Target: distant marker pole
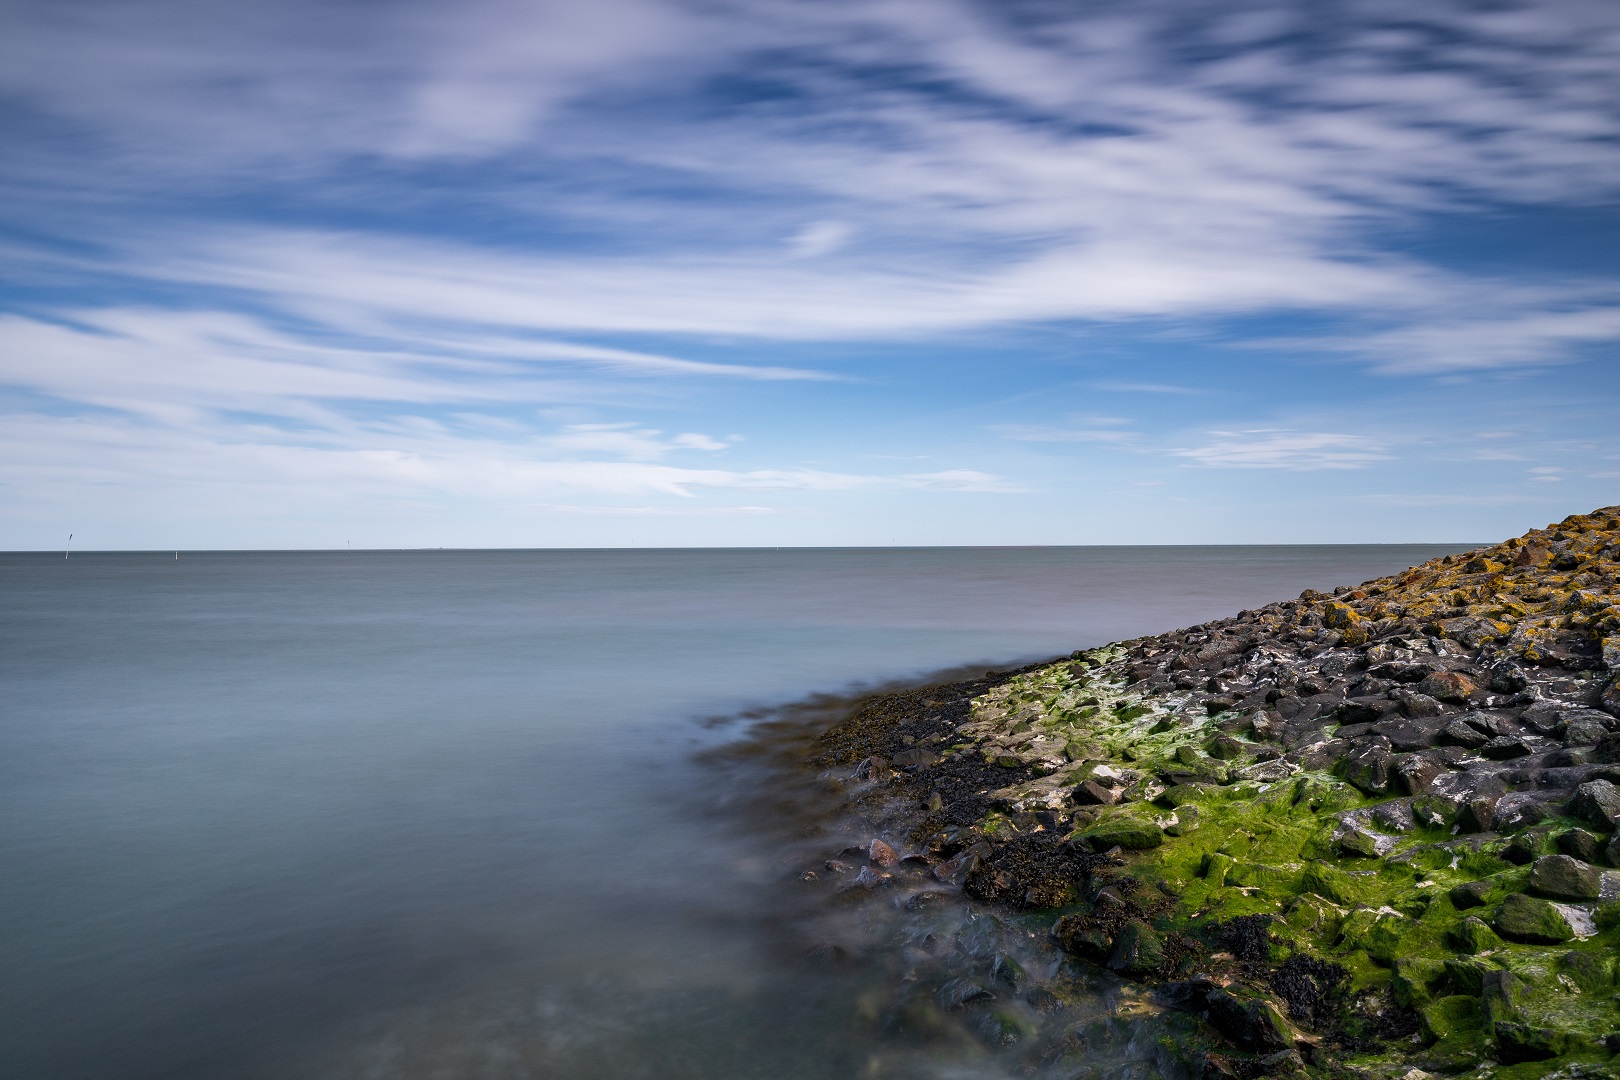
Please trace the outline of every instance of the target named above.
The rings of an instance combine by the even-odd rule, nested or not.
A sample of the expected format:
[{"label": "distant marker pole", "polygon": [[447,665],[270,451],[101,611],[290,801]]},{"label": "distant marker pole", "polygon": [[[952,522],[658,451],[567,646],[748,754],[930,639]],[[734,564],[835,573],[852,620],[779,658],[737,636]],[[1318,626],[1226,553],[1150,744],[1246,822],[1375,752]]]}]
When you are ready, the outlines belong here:
[{"label": "distant marker pole", "polygon": [[71,542],[73,534],[69,534],[67,546],[64,553],[64,560],[68,559],[71,547]]}]

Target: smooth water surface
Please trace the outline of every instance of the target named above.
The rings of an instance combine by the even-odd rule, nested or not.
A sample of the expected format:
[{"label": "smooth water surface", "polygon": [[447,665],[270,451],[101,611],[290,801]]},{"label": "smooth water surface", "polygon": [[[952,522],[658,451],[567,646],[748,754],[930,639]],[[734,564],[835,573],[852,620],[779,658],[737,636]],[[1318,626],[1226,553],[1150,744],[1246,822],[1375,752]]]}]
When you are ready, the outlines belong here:
[{"label": "smooth water surface", "polygon": [[0,1076],[56,1078],[599,1077],[846,1077],[864,1058],[814,983],[767,945],[768,882],[782,872],[767,843],[712,812],[748,789],[693,754],[743,733],[742,711],[972,664],[1007,664],[1196,622],[1298,593],[1386,574],[1458,546],[637,551],[569,551],[0,555]]}]

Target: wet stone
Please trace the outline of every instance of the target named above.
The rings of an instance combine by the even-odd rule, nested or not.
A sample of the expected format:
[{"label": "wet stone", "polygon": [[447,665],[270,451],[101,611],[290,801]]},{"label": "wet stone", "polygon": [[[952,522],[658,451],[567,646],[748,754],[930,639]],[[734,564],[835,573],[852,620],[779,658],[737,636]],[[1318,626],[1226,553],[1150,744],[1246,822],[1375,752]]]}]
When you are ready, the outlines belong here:
[{"label": "wet stone", "polygon": [[1490,891],[1490,883],[1483,881],[1475,881],[1454,886],[1448,893],[1448,897],[1456,908],[1462,910],[1483,906]]},{"label": "wet stone", "polygon": [[1569,815],[1603,832],[1613,832],[1620,821],[1620,791],[1609,781],[1600,779],[1586,782],[1577,787],[1568,807]]},{"label": "wet stone", "polygon": [[1542,856],[1534,862],[1529,880],[1530,888],[1539,895],[1560,900],[1579,901],[1599,899],[1602,892],[1602,872],[1593,866],[1564,854]]},{"label": "wet stone", "polygon": [[1490,741],[1490,737],[1468,723],[1458,720],[1446,726],[1439,734],[1438,741],[1450,745],[1457,746],[1476,751]]},{"label": "wet stone", "polygon": [[1572,940],[1574,932],[1561,912],[1550,903],[1516,892],[1504,899],[1493,920],[1494,929],[1504,938],[1528,944],[1556,944]]},{"label": "wet stone", "polygon": [[1602,860],[1604,844],[1600,838],[1586,830],[1578,829],[1571,829],[1559,835],[1556,841],[1558,847],[1561,852],[1582,862],[1594,864]]}]

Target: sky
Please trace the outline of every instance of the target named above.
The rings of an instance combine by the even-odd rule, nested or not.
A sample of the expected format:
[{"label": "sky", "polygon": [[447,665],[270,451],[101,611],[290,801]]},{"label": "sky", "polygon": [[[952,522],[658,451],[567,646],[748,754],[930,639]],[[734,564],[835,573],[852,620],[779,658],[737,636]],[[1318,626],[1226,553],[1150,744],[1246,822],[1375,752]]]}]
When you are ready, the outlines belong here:
[{"label": "sky", "polygon": [[252,5],[199,0],[0,0],[0,548],[254,548],[1186,543],[1485,542],[1620,499],[1620,6],[1600,3],[1260,3],[907,0],[294,0]]}]

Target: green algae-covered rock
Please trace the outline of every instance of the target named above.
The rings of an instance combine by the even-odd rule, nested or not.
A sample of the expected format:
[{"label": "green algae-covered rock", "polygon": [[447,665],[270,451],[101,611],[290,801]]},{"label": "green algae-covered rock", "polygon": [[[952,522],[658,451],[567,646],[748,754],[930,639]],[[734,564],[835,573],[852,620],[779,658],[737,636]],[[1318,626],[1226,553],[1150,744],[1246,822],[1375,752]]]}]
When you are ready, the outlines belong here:
[{"label": "green algae-covered rock", "polygon": [[1158,937],[1149,925],[1141,920],[1130,920],[1114,940],[1107,964],[1111,970],[1127,975],[1142,976],[1156,974],[1164,967],[1166,958]]},{"label": "green algae-covered rock", "polygon": [[1363,908],[1351,912],[1344,920],[1341,931],[1341,943],[1345,948],[1365,951],[1374,960],[1387,964],[1395,959],[1403,936],[1410,925],[1409,921],[1398,915]]},{"label": "green algae-covered rock", "polygon": [[1470,916],[1465,918],[1447,934],[1447,940],[1455,948],[1464,953],[1477,954],[1502,947],[1503,941],[1486,923],[1476,917]]},{"label": "green algae-covered rock", "polygon": [[1228,874],[1237,864],[1237,860],[1228,855],[1218,852],[1207,854],[1203,862],[1202,873],[1211,888],[1218,888],[1225,884]]},{"label": "green algae-covered rock", "polygon": [[1391,991],[1397,1003],[1406,1007],[1420,1007],[1430,1001],[1432,989],[1445,978],[1446,967],[1442,961],[1419,957],[1399,957],[1394,960],[1391,984]]},{"label": "green algae-covered rock", "polygon": [[1535,861],[1529,879],[1530,888],[1539,895],[1555,899],[1580,901],[1600,899],[1602,888],[1602,873],[1595,867],[1566,855],[1545,855]]},{"label": "green algae-covered rock", "polygon": [[1498,1059],[1505,1063],[1516,1063],[1549,1060],[1569,1052],[1576,1045],[1577,1039],[1569,1033],[1553,1028],[1535,1026],[1521,1022],[1497,1022],[1494,1028],[1498,1049]]},{"label": "green algae-covered rock", "polygon": [[1303,877],[1303,889],[1341,905],[1356,903],[1361,899],[1365,889],[1360,880],[1321,863],[1314,863],[1306,867]]},{"label": "green algae-covered rock", "polygon": [[1608,993],[1614,987],[1612,961],[1606,954],[1590,951],[1580,950],[1567,953],[1559,959],[1559,970],[1582,990],[1591,994]]},{"label": "green algae-covered rock", "polygon": [[1159,826],[1151,822],[1127,819],[1117,819],[1096,826],[1079,834],[1076,839],[1095,851],[1106,851],[1114,847],[1130,850],[1144,850],[1160,846],[1163,842],[1163,834]]},{"label": "green algae-covered rock", "polygon": [[1521,1020],[1521,1011],[1526,993],[1525,983],[1511,971],[1500,969],[1488,969],[1482,973],[1480,995],[1486,1018],[1492,1023]]},{"label": "green algae-covered rock", "polygon": [[1481,1030],[1484,1022],[1484,1012],[1480,999],[1474,995],[1455,995],[1439,998],[1420,1010],[1423,1032],[1427,1041],[1437,1041],[1450,1039]]},{"label": "green algae-covered rock", "polygon": [[1317,895],[1308,894],[1297,898],[1285,913],[1285,921],[1292,930],[1329,940],[1335,939],[1338,935],[1345,913],[1342,909]]},{"label": "green algae-covered rock", "polygon": [[1469,958],[1452,957],[1444,960],[1444,985],[1450,994],[1462,994],[1477,997],[1482,994],[1485,974],[1492,969],[1486,966],[1483,962]]},{"label": "green algae-covered rock", "polygon": [[1496,931],[1509,940],[1534,944],[1556,944],[1572,940],[1574,932],[1561,912],[1550,903],[1518,892],[1505,898],[1493,921]]}]

